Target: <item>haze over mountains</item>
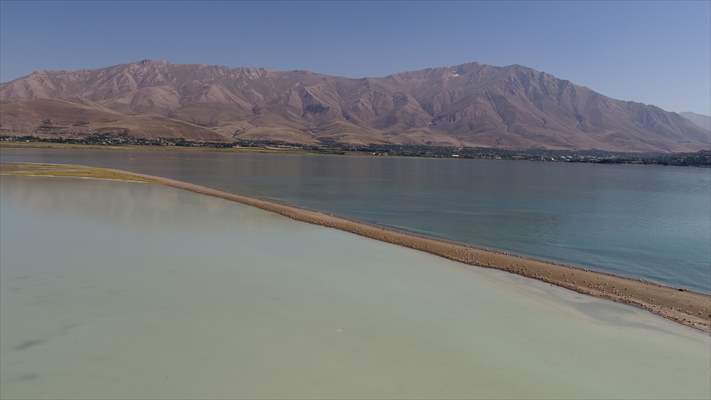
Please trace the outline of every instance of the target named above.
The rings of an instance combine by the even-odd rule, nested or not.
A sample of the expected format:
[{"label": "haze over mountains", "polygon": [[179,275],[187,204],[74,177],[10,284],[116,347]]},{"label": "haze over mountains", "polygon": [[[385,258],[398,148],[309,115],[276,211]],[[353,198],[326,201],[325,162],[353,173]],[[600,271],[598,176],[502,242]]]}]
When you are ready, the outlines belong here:
[{"label": "haze over mountains", "polygon": [[698,126],[707,130],[711,130],[711,116],[704,115],[696,113],[690,112],[681,112],[680,115],[689,120]]},{"label": "haze over mountains", "polygon": [[359,144],[382,143],[511,148],[590,149],[621,151],[681,152],[711,148],[711,132],[676,113],[665,111],[655,106],[613,99],[549,74],[518,65],[497,67],[474,63],[394,74],[386,77],[353,79],[304,71],[276,71],[259,68],[231,68],[222,66],[173,64],[163,61],[146,60],[99,69],[72,71],[40,71],[0,85],[0,135],[30,134],[40,136],[80,137],[100,132],[152,138],[161,137],[216,141],[232,141],[236,139],[269,140],[312,145],[327,143]]}]

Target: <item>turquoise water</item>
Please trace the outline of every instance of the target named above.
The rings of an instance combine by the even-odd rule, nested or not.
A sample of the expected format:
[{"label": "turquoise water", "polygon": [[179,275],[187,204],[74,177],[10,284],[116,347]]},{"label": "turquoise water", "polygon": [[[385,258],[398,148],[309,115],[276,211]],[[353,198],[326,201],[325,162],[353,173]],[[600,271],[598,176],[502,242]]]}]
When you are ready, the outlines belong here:
[{"label": "turquoise water", "polygon": [[506,250],[512,252],[702,291],[711,293],[711,169],[652,166],[571,164],[515,161],[459,160],[253,154],[199,152],[3,149],[0,153],[1,160],[76,163],[112,167],[169,177],[229,191],[279,200],[356,219],[480,246]]},{"label": "turquoise water", "polygon": [[327,228],[306,224],[231,202],[156,185],[61,178],[0,177],[0,399],[311,398],[401,398],[664,399],[709,398],[711,394],[711,337],[635,308],[585,296],[539,282],[498,271],[475,268],[423,253]]}]

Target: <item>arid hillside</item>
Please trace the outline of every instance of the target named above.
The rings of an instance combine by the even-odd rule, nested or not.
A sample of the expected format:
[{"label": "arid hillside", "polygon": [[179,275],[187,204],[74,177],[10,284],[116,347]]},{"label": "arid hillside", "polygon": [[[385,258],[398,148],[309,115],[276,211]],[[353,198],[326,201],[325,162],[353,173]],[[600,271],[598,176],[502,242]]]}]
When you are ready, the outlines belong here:
[{"label": "arid hillside", "polygon": [[41,136],[79,137],[95,133],[125,134],[137,137],[156,138],[160,137],[215,141],[231,141],[235,139],[271,140],[302,144],[339,143],[357,144],[380,143],[473,146],[508,148],[589,149],[628,151],[682,152],[711,148],[711,133],[678,114],[645,104],[616,100],[548,74],[518,65],[496,67],[474,63],[395,74],[386,77],[354,79],[300,71],[275,71],[258,68],[231,68],[222,66],[173,64],[163,61],[144,60],[100,69],[72,71],[40,71],[0,85],[0,134],[29,134]]}]

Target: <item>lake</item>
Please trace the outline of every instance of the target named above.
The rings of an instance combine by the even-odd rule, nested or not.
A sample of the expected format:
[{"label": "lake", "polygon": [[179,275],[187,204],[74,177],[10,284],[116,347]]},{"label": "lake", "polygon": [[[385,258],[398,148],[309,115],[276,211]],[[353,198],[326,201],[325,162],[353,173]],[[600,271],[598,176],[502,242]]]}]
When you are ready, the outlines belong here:
[{"label": "lake", "polygon": [[711,337],[629,306],[597,299],[504,272],[471,267],[431,255],[331,229],[302,223],[240,204],[157,185],[62,178],[4,177],[0,178],[0,398],[12,398],[364,398],[708,398],[711,394]]},{"label": "lake", "polygon": [[653,166],[576,164],[510,161],[262,154],[212,152],[79,150],[73,149],[4,149],[0,151],[1,161],[73,163],[116,168],[173,178],[223,190],[281,201],[307,208],[426,235],[568,264],[711,293],[711,169]]}]

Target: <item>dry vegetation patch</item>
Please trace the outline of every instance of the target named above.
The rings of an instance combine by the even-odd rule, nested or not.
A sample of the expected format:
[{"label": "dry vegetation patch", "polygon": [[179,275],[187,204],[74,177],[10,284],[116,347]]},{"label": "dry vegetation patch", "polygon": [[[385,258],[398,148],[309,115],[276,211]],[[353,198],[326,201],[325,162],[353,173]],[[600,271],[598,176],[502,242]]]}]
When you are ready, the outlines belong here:
[{"label": "dry vegetation patch", "polygon": [[124,181],[137,182],[152,182],[150,179],[130,173],[102,168],[77,165],[65,164],[19,163],[2,163],[0,166],[0,175],[28,176],[67,177]]}]

